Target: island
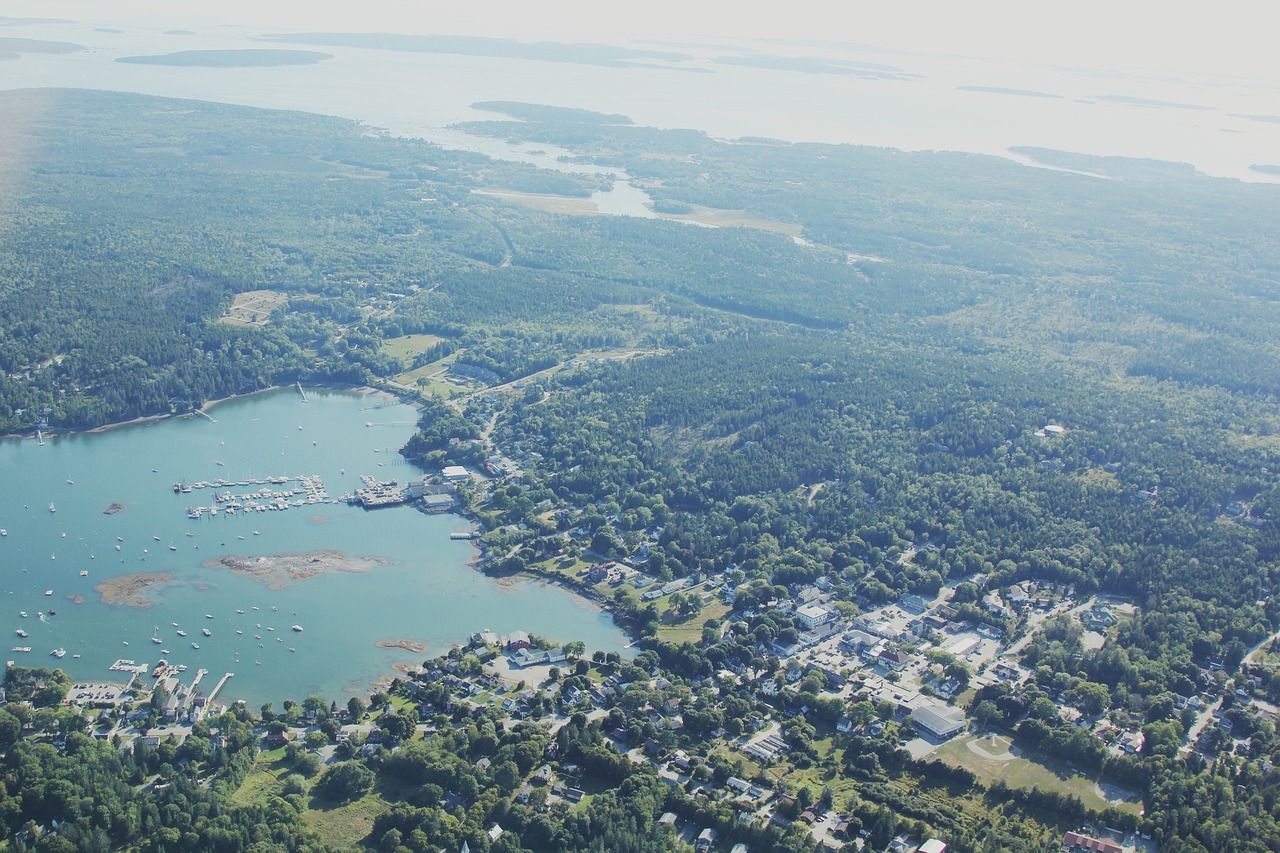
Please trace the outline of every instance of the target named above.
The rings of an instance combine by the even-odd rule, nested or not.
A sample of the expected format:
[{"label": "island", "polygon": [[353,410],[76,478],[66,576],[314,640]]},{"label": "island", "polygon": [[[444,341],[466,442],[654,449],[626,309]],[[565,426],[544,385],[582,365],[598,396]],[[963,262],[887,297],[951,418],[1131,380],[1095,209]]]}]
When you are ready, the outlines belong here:
[{"label": "island", "polygon": [[254,68],[311,65],[333,58],[331,54],[311,51],[280,49],[241,49],[237,50],[188,50],[159,55],[141,55],[118,57],[115,61],[120,63],[188,67],[233,68]]}]

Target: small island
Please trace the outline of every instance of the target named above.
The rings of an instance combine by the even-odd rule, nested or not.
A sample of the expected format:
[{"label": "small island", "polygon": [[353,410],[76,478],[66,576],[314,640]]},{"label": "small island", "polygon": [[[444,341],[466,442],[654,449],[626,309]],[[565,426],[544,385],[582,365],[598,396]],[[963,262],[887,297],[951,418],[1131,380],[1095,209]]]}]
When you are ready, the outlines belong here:
[{"label": "small island", "polygon": [[363,573],[379,565],[392,565],[393,561],[381,557],[365,555],[351,556],[340,550],[316,550],[308,552],[296,552],[254,557],[231,555],[205,560],[204,565],[209,568],[226,568],[237,574],[259,582],[274,590],[283,589],[289,582],[309,579],[331,572]]},{"label": "small island", "polygon": [[169,575],[164,572],[155,573],[143,572],[107,579],[93,588],[100,593],[102,603],[116,607],[124,606],[139,608],[147,608],[155,603],[146,597],[149,590],[166,585],[171,581]]},{"label": "small island", "polygon": [[103,515],[115,515],[127,508],[125,503],[118,501],[113,501],[108,507],[103,510]]},{"label": "small island", "polygon": [[249,68],[313,65],[332,58],[331,54],[312,51],[281,49],[243,49],[239,50],[188,50],[159,55],[143,55],[120,57],[115,60],[122,63],[184,67]]}]

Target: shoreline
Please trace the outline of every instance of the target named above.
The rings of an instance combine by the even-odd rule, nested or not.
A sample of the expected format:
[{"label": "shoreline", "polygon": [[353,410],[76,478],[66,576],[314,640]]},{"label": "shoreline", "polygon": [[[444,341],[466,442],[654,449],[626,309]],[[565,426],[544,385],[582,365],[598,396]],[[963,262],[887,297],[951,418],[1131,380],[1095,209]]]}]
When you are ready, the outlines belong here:
[{"label": "shoreline", "polygon": [[[206,401],[199,408],[183,412],[145,415],[127,420],[113,422],[91,427],[77,428],[57,428],[41,431],[45,438],[105,433],[113,430],[171,419],[190,418],[208,414],[210,410],[223,403],[275,391],[285,390],[295,387],[290,385],[274,385],[251,391],[238,393]],[[367,384],[356,384],[331,381],[318,381],[303,385],[303,389],[327,389],[331,390],[378,393],[396,398],[421,411],[421,402],[415,397]],[[32,440],[36,435],[25,433],[0,433],[0,440]]]}]

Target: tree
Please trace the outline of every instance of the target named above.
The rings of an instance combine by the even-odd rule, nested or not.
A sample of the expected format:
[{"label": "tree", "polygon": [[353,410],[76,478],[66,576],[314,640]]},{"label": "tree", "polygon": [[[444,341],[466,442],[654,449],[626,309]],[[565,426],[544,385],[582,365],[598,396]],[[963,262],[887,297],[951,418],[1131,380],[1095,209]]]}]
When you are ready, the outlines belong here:
[{"label": "tree", "polygon": [[316,787],[323,795],[333,800],[344,801],[355,799],[363,795],[373,784],[374,774],[360,763],[348,761],[332,767],[323,774]]}]

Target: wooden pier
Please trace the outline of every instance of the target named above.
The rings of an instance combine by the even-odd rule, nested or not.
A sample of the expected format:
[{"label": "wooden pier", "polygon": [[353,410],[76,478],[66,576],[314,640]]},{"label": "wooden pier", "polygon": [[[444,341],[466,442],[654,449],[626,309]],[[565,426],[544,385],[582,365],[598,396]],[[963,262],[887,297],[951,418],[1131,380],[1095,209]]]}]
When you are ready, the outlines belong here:
[{"label": "wooden pier", "polygon": [[299,380],[294,383],[301,397],[301,401],[305,403],[308,402],[305,392],[302,387]]},{"label": "wooden pier", "polygon": [[227,672],[222,677],[208,696],[208,702],[212,703],[218,694],[223,688],[226,682],[234,676],[234,672]]}]

